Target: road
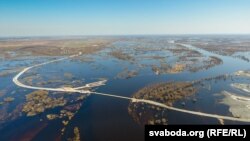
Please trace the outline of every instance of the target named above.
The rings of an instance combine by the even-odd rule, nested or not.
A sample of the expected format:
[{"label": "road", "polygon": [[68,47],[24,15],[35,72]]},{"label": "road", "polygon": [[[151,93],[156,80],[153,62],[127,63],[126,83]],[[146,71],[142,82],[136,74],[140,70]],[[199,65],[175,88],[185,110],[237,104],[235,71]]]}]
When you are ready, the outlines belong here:
[{"label": "road", "polygon": [[212,118],[228,120],[233,121],[246,122],[250,122],[250,119],[236,118],[228,116],[219,115],[206,113],[188,110],[186,109],[182,109],[170,106],[165,105],[165,104],[150,100],[143,99],[139,99],[128,97],[110,94],[103,93],[92,91],[86,90],[82,90],[85,88],[89,87],[89,88],[98,86],[105,85],[106,81],[106,80],[99,81],[91,83],[85,84],[85,85],[81,87],[71,88],[67,87],[53,88],[42,87],[30,86],[22,83],[18,80],[20,76],[24,74],[26,72],[36,67],[38,67],[52,63],[68,59],[81,55],[81,53],[78,54],[63,58],[50,61],[35,65],[25,68],[15,76],[13,78],[13,82],[18,86],[29,89],[39,90],[54,91],[63,92],[76,93],[89,94],[93,94],[98,95],[111,97],[129,100],[132,102],[142,103],[146,103],[152,105],[161,107],[166,109],[180,112],[194,115],[199,116],[207,117]]}]

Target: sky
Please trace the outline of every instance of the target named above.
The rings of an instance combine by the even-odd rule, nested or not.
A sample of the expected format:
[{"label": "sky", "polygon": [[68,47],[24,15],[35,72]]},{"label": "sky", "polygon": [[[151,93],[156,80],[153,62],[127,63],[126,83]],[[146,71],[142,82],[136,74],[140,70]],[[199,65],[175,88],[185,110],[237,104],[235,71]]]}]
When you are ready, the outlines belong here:
[{"label": "sky", "polygon": [[250,0],[0,0],[0,36],[51,36],[64,35],[129,35],[134,34],[138,35],[143,34],[228,34],[250,34]]}]

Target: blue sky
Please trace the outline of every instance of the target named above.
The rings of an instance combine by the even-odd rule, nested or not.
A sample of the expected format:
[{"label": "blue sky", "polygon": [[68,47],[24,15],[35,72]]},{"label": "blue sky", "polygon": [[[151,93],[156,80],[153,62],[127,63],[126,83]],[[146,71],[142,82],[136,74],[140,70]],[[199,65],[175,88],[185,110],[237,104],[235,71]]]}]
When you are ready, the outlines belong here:
[{"label": "blue sky", "polygon": [[250,0],[0,0],[0,36],[21,36],[60,35],[108,35],[141,34],[250,34]]}]

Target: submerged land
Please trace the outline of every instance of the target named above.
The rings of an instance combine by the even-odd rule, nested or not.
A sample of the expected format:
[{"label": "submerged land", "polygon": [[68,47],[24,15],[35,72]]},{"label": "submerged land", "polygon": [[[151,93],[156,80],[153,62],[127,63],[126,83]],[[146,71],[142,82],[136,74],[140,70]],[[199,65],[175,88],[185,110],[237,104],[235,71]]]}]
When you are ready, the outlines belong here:
[{"label": "submerged land", "polygon": [[[0,130],[0,140],[86,140],[99,140],[96,136],[108,139],[112,139],[111,131],[123,137],[126,128],[130,128],[131,132],[126,130],[127,135],[123,140],[135,140],[134,136],[139,135],[143,132],[143,125],[150,124],[249,124],[250,118],[249,114],[250,106],[250,35],[191,35],[189,36],[116,36],[42,37],[0,38]],[[68,90],[98,81],[107,80],[107,84],[93,88],[89,87],[83,90],[110,94],[126,98],[122,99],[98,95],[58,91],[35,90],[19,87],[12,82],[13,77],[25,68],[38,64],[69,56],[74,54],[81,54],[76,57],[42,66],[29,70],[20,77],[21,83],[30,86],[56,88],[64,88]],[[135,99],[150,100],[167,106],[185,110],[229,117],[229,119],[215,118],[184,113],[143,102],[136,102]],[[104,134],[102,128],[108,128],[110,132]],[[21,124],[28,124],[25,128]],[[20,128],[13,128],[13,124]],[[129,97],[133,100],[124,100]]]}]

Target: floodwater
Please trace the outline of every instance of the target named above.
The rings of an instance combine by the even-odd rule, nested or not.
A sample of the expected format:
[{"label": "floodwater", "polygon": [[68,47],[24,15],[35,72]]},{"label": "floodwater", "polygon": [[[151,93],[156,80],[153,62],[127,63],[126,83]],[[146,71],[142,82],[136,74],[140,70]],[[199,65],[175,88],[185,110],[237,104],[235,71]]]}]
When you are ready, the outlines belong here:
[{"label": "floodwater", "polygon": [[[175,47],[175,45],[164,42],[159,42],[152,38],[136,41],[129,39],[112,43],[111,47],[96,53],[82,56],[83,60],[75,58],[75,59],[49,64],[30,71],[22,77],[37,75],[39,79],[34,79],[33,85],[36,85],[40,80],[47,81],[51,79],[57,79],[62,81],[47,84],[43,84],[52,87],[58,87],[66,84],[76,86],[104,78],[108,80],[106,84],[95,89],[95,91],[105,93],[123,96],[132,97],[135,92],[148,85],[161,82],[191,81],[200,80],[204,78],[209,78],[227,74],[232,76],[225,79],[214,79],[203,81],[204,85],[196,94],[187,98],[176,101],[173,106],[180,108],[220,115],[232,116],[228,106],[220,103],[224,96],[218,94],[222,91],[227,91],[234,92],[241,95],[247,94],[231,87],[230,84],[235,83],[250,83],[250,78],[247,78],[233,75],[236,71],[249,69],[249,62],[228,56],[224,56],[209,52],[190,45],[184,45],[187,49],[199,51],[203,56],[215,56],[221,59],[223,63],[207,69],[191,72],[187,70],[177,73],[172,74],[168,73],[157,75],[153,72],[150,66],[152,64],[158,64],[159,60],[148,59],[144,59],[140,56],[154,55],[163,56],[168,56],[167,61],[175,62],[176,56],[168,52],[160,51],[151,51],[137,52],[131,47],[136,46],[151,48],[170,46]],[[88,141],[129,141],[137,141],[144,140],[144,126],[134,121],[128,111],[128,106],[130,101],[115,98],[96,95],[90,95],[83,101],[81,107],[67,126],[63,136],[60,131],[64,127],[61,119],[47,120],[46,115],[53,113],[58,113],[63,107],[57,107],[46,111],[33,117],[27,117],[24,113],[20,112],[9,117],[6,115],[25,102],[25,95],[33,91],[31,90],[18,87],[13,84],[12,79],[18,71],[12,73],[0,77],[0,90],[4,90],[5,95],[0,96],[0,101],[9,96],[16,99],[12,102],[0,105],[0,113],[9,118],[4,118],[0,119],[0,141],[6,141],[31,140],[35,141],[54,140],[66,140],[73,136],[73,131],[74,127],[79,127],[81,140]],[[218,119],[206,118],[167,110],[159,111],[160,116],[168,118],[168,124],[219,124]],[[9,60],[1,59],[0,66],[1,71],[14,68],[22,68],[30,65],[61,57],[43,57],[21,58],[13,60]],[[136,61],[118,59],[108,54],[115,49],[120,49],[134,57]],[[123,79],[115,77],[125,69],[132,70],[138,70],[138,75],[128,79]],[[225,124],[250,124],[230,121],[225,121]],[[73,77],[69,78],[64,77],[64,73],[71,73]],[[84,58],[90,58],[90,61],[84,61]],[[195,102],[191,101],[194,98],[198,100]],[[80,83],[72,83],[75,81],[80,81]],[[143,64],[145,67],[138,67]],[[181,104],[185,101],[185,105]]]}]

